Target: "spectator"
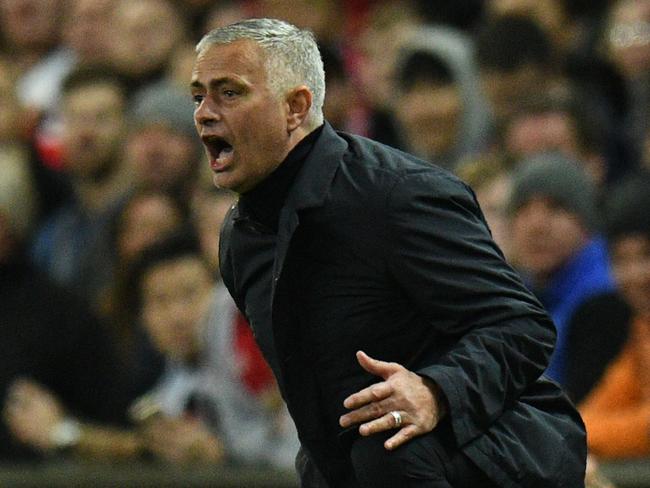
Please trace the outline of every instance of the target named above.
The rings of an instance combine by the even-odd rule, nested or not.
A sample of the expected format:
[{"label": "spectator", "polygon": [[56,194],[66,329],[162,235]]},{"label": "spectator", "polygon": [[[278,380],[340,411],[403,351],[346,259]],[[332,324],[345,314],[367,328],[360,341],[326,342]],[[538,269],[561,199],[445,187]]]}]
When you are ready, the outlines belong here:
[{"label": "spectator", "polygon": [[603,377],[591,393],[579,406],[588,431],[588,446],[595,456],[601,459],[640,457],[650,458],[650,379],[648,375],[650,368],[650,221],[648,217],[650,213],[650,176],[646,175],[622,184],[611,198],[608,215],[608,236],[615,276],[621,292],[633,309],[634,317],[628,341],[621,353],[607,369]]},{"label": "spectator", "polygon": [[504,16],[488,21],[481,29],[476,40],[477,50],[477,59],[483,88],[495,117],[497,126],[501,125],[518,111],[521,105],[531,97],[563,88],[563,82],[558,73],[558,66],[555,61],[552,43],[542,28],[531,18],[516,16]]},{"label": "spectator", "polygon": [[[135,307],[139,309],[146,328],[156,347],[166,358],[167,367],[164,375],[152,391],[134,406],[133,413],[143,424],[147,444],[154,453],[170,461],[189,461],[194,455],[203,454],[217,461],[225,448],[225,455],[236,462],[261,463],[287,467],[292,463],[298,447],[296,434],[286,423],[289,415],[278,406],[279,396],[270,372],[256,349],[256,360],[246,348],[245,339],[237,329],[247,330],[224,286],[219,283],[215,289],[215,278],[198,245],[184,234],[149,249],[135,265],[130,288],[135,291]],[[197,441],[203,448],[197,448]]]},{"label": "spectator", "polygon": [[59,45],[61,21],[62,4],[61,0],[13,0],[0,2],[0,31],[5,38],[8,53],[21,74],[17,84],[17,92],[19,99],[24,106],[39,113],[48,110],[54,103],[56,94],[50,87],[58,84],[69,68],[69,60]]},{"label": "spectator", "polygon": [[359,106],[357,103],[350,103],[358,100],[359,95],[356,91],[356,87],[346,68],[342,53],[335,45],[323,45],[320,47],[326,76],[327,101],[326,99],[323,109],[325,115],[335,129],[346,130],[354,126]]},{"label": "spectator", "polygon": [[406,54],[398,69],[399,88],[396,106],[397,119],[403,130],[404,139],[408,150],[422,158],[449,169],[454,169],[459,160],[484,148],[488,124],[487,110],[478,93],[478,78],[474,67],[471,41],[461,32],[442,27],[428,27],[414,31],[404,47]]},{"label": "spectator", "polygon": [[33,141],[29,136],[31,129],[28,124],[25,108],[19,102],[15,88],[15,70],[8,61],[0,56],[0,152],[2,158],[21,159],[28,164],[37,195],[38,213],[36,223],[54,211],[68,199],[70,190],[64,177],[60,174],[44,166],[36,155]]},{"label": "spectator", "polygon": [[111,19],[114,31],[111,38],[110,54],[114,68],[125,78],[129,95],[148,85],[161,81],[164,77],[168,62],[172,52],[183,41],[187,34],[183,17],[169,0],[142,0],[135,2],[128,0],[118,0]]},{"label": "spectator", "polygon": [[512,236],[507,211],[507,206],[511,190],[512,182],[511,170],[503,159],[496,156],[485,156],[476,158],[463,160],[456,173],[473,189],[489,227],[493,238],[511,264],[515,264],[512,254]]},{"label": "spectator", "polygon": [[524,104],[519,113],[513,116],[503,128],[503,148],[511,159],[518,160],[531,157],[541,153],[556,151],[580,163],[599,190],[604,191],[609,179],[609,166],[607,158],[607,149],[608,136],[602,123],[602,119],[589,111],[589,107],[577,94],[573,97],[539,97]]},{"label": "spectator", "polygon": [[153,385],[162,372],[162,357],[153,347],[141,325],[139,317],[131,313],[127,305],[129,295],[133,292],[128,287],[126,281],[128,269],[145,249],[175,232],[179,232],[187,223],[187,210],[183,204],[169,194],[159,190],[139,188],[133,191],[124,203],[114,225],[111,243],[116,257],[113,283],[111,289],[107,291],[106,301],[103,305],[103,313],[113,326],[125,367],[129,373],[132,396],[138,396]]},{"label": "spectator", "polygon": [[534,20],[545,32],[551,42],[560,52],[565,53],[572,49],[572,43],[576,42],[576,29],[567,9],[567,2],[560,0],[494,0],[485,3],[488,17],[492,19],[507,16],[513,16],[528,17]]},{"label": "spectator", "polygon": [[377,2],[372,5],[367,15],[366,23],[356,42],[357,56],[352,58],[350,65],[361,96],[359,100],[354,100],[354,104],[359,104],[366,112],[361,121],[356,128],[355,132],[372,138],[386,144],[400,148],[404,145],[400,139],[394,114],[395,104],[395,76],[400,51],[412,31],[422,24],[412,3],[405,0],[392,0],[385,2]]},{"label": "spectator", "polygon": [[210,5],[206,15],[202,15],[196,19],[201,21],[201,30],[194,39],[197,43],[202,36],[211,30],[218,27],[227,25],[246,18],[251,8],[246,6],[246,2],[235,0],[226,0]]},{"label": "spectator", "polygon": [[122,141],[126,132],[125,104],[126,100],[123,86],[110,72],[82,69],[71,74],[64,83],[62,100],[64,131],[63,146],[65,150],[66,170],[74,190],[74,199],[46,221],[37,232],[32,252],[34,263],[57,283],[68,288],[86,299],[96,308],[102,293],[111,282],[113,265],[113,252],[108,235],[110,223],[118,212],[129,186],[128,178],[121,163],[122,153]]},{"label": "spectator", "polygon": [[650,126],[650,56],[650,34],[648,26],[650,22],[650,0],[618,0],[611,5],[606,22],[605,40],[606,51],[612,62],[616,65],[623,76],[628,95],[631,101],[625,122],[625,128],[630,141],[637,148],[641,146],[644,135]]},{"label": "spectator", "polygon": [[64,290],[52,284],[30,266],[26,258],[24,244],[35,214],[36,204],[28,170],[22,161],[2,158],[0,176],[0,298],[0,403],[3,407],[5,423],[0,424],[0,460],[38,459],[39,451],[65,447],[65,425],[55,420],[47,402],[42,402],[33,393],[42,389],[41,384],[61,398],[75,415],[96,420],[117,422],[121,419],[119,412],[124,412],[124,399],[120,374],[111,337],[84,305]]},{"label": "spectator", "polygon": [[109,49],[111,35],[111,24],[105,21],[112,16],[117,0],[71,0],[68,4],[67,16],[64,20],[63,40],[66,46],[71,49],[78,65],[85,66],[108,66],[110,62]]},{"label": "spectator", "polygon": [[190,97],[178,87],[165,83],[161,83],[142,90],[135,98],[133,111],[131,115],[131,129],[127,135],[126,152],[126,163],[132,174],[137,186],[168,192],[183,200],[189,199],[197,183],[199,163],[202,159],[199,145],[192,117],[193,110]]},{"label": "spectator", "polygon": [[613,291],[614,287],[604,239],[598,232],[598,224],[594,188],[587,176],[577,163],[559,154],[544,154],[521,162],[514,175],[509,207],[512,221],[512,249],[514,260],[531,288],[551,315],[558,332],[556,346],[546,373],[561,384],[565,384],[567,376],[567,358],[572,352],[567,349],[568,328],[571,318],[588,300],[601,294]]},{"label": "spectator", "polygon": [[261,17],[281,19],[312,31],[320,41],[330,44],[337,44],[345,34],[346,20],[344,13],[344,2],[340,0],[319,1],[307,0],[295,0],[288,2],[281,0],[256,0],[256,6],[255,17]]}]

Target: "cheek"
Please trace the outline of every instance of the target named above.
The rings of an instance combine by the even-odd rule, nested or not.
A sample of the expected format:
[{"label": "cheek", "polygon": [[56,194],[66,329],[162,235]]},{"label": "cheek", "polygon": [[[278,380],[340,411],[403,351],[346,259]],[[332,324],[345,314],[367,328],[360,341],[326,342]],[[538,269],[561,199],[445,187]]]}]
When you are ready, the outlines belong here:
[{"label": "cheek", "polygon": [[158,311],[145,309],[143,316],[143,322],[147,333],[158,350],[165,352],[166,348],[166,344],[167,342],[165,338],[167,336],[163,317],[161,315]]}]

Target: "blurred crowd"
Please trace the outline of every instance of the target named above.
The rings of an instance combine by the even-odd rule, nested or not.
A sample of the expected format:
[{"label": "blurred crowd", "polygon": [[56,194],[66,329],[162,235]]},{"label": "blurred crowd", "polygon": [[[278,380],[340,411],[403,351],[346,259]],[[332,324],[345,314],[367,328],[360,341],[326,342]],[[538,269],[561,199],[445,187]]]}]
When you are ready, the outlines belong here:
[{"label": "blurred crowd", "polygon": [[0,402],[4,416],[0,433],[0,460],[44,459],[54,455],[106,459],[161,459],[169,462],[258,463],[288,468],[297,448],[296,436],[271,376],[244,321],[219,281],[218,228],[235,195],[215,189],[193,125],[189,83],[197,41],[212,28],[248,17],[278,17],[314,31],[321,48],[326,75],[325,117],[337,129],[364,135],[422,157],[457,174],[473,187],[496,242],[555,320],[559,338],[547,374],[563,385],[584,416],[594,460],[650,456],[650,0],[0,0]]}]

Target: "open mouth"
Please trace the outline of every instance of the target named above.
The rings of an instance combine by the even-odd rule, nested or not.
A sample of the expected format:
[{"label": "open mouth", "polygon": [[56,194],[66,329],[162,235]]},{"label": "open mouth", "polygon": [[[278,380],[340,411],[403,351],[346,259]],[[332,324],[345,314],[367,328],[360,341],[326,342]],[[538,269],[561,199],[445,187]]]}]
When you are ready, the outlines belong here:
[{"label": "open mouth", "polygon": [[202,139],[208,153],[212,169],[216,171],[223,170],[228,164],[232,158],[233,152],[233,146],[223,138],[218,136],[207,136]]}]

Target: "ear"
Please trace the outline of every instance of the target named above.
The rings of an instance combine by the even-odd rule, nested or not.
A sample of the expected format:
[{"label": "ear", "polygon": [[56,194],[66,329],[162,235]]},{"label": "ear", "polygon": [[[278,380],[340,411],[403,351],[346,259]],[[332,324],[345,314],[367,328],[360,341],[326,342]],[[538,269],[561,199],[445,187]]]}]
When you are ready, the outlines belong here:
[{"label": "ear", "polygon": [[307,117],[312,104],[313,96],[310,89],[306,85],[301,85],[289,91],[286,97],[286,102],[287,132],[292,132],[303,124]]}]

